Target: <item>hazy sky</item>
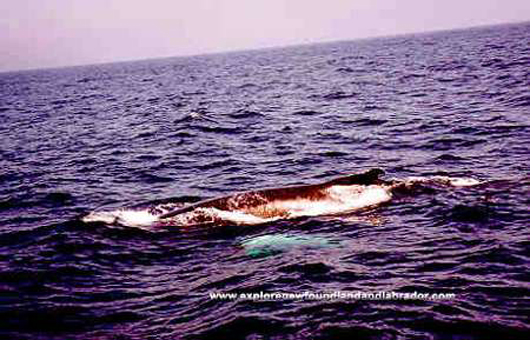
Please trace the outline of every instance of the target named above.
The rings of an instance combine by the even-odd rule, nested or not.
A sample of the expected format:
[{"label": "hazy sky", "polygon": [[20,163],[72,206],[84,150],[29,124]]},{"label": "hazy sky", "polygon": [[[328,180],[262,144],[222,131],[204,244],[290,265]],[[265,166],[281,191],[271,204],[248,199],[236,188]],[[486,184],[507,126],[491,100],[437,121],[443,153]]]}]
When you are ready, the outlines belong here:
[{"label": "hazy sky", "polygon": [[530,0],[302,0],[55,0],[0,0],[0,71],[6,70],[62,66],[169,56],[196,54],[323,41],[343,40],[377,36],[530,20]]}]

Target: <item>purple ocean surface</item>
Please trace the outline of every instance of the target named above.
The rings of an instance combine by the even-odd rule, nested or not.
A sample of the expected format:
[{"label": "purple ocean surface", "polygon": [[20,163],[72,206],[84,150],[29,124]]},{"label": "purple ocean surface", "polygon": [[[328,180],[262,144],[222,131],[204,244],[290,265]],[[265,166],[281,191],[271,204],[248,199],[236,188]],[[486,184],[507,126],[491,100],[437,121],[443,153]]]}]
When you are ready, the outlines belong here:
[{"label": "purple ocean surface", "polygon": [[[457,339],[523,339],[529,337],[530,282],[530,23],[463,30],[232,53],[0,74],[0,337],[4,339]],[[477,179],[481,185],[465,187],[433,187],[367,210],[339,216],[311,216],[252,225],[213,225],[191,228],[171,226],[149,229],[81,220],[90,212],[131,207],[179,206],[244,190],[314,183],[372,168],[384,168],[389,178],[441,176]],[[289,298],[281,299],[212,299],[211,293],[304,293],[311,294],[335,292],[453,294],[453,298],[436,300],[406,299]]]}]

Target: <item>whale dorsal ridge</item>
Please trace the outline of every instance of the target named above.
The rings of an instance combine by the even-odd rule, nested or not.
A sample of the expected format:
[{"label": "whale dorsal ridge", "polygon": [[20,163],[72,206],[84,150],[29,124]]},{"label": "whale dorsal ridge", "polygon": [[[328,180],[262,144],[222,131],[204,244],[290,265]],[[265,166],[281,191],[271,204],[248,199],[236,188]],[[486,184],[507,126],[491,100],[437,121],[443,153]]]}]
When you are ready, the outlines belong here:
[{"label": "whale dorsal ridge", "polygon": [[363,173],[358,174],[354,174],[338,178],[330,181],[325,184],[332,185],[369,185],[378,183],[379,176],[386,174],[383,170],[378,168],[375,168],[370,170]]}]

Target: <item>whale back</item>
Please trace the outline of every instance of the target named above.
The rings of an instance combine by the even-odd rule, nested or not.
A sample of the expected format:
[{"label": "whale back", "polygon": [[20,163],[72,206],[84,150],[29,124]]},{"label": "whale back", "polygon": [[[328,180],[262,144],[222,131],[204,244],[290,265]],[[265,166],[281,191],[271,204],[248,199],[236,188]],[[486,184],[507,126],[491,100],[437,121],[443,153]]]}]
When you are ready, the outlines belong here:
[{"label": "whale back", "polygon": [[367,185],[378,184],[380,183],[379,176],[384,175],[385,172],[381,169],[375,168],[366,172],[358,174],[354,174],[334,179],[330,181],[325,183],[325,185]]},{"label": "whale back", "polygon": [[322,190],[334,185],[368,185],[380,183],[379,176],[385,173],[383,170],[376,168],[363,173],[350,175],[334,179],[328,182],[317,184],[264,189],[256,191],[244,192],[217,198],[210,199],[198,202],[189,206],[177,209],[161,215],[159,218],[166,218],[191,211],[197,208],[216,208],[224,210],[233,210],[235,207],[243,209],[248,208],[276,200],[282,200],[305,199],[316,200],[325,198],[326,193]]}]

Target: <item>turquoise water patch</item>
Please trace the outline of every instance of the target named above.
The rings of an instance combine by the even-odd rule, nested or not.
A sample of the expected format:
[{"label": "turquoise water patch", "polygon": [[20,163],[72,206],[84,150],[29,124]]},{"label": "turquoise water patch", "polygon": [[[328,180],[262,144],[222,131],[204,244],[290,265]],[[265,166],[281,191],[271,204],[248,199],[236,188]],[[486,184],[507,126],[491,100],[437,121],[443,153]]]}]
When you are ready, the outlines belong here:
[{"label": "turquoise water patch", "polygon": [[279,234],[269,234],[250,238],[242,241],[240,245],[244,248],[246,255],[253,257],[262,257],[302,248],[325,248],[340,247],[342,242],[336,239],[320,235],[297,235],[283,233]]}]

